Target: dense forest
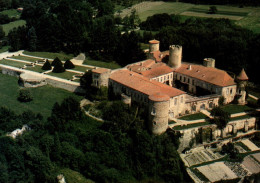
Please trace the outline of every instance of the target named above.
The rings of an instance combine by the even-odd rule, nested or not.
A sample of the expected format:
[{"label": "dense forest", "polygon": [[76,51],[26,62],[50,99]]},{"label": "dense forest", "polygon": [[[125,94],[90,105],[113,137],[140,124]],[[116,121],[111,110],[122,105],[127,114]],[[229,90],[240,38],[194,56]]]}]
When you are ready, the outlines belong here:
[{"label": "dense forest", "polygon": [[[27,182],[56,182],[56,176],[61,173],[60,170],[66,168],[79,172],[87,178],[99,182],[125,182],[127,181],[136,182],[141,180],[153,182],[185,182],[190,181],[185,173],[185,168],[176,150],[178,146],[178,136],[172,130],[160,136],[154,136],[150,134],[144,129],[145,123],[141,112],[136,113],[135,107],[130,108],[121,102],[115,101],[110,105],[104,108],[104,112],[108,114],[106,120],[111,122],[102,123],[93,120],[83,115],[78,102],[72,98],[67,98],[60,104],[56,103],[53,107],[51,116],[45,121],[40,114],[34,114],[30,111],[18,114],[7,108],[0,108],[0,131],[1,135],[0,140],[0,182],[6,183]],[[5,136],[5,134],[17,128],[21,128],[26,123],[31,129],[15,139]]]}]

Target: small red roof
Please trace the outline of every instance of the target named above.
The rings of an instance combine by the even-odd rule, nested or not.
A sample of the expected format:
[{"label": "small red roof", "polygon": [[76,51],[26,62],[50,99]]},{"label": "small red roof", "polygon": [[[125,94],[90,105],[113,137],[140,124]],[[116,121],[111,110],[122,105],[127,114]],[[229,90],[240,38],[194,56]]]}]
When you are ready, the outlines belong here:
[{"label": "small red roof", "polygon": [[249,79],[246,73],[245,72],[244,68],[243,68],[240,73],[237,77],[238,80],[248,80]]},{"label": "small red roof", "polygon": [[152,44],[158,44],[160,42],[157,40],[150,40],[149,43]]},{"label": "small red roof", "polygon": [[96,68],[98,69],[93,69],[92,72],[95,73],[99,73],[100,74],[105,73],[109,71],[110,71],[110,69],[102,68]]},{"label": "small red roof", "polygon": [[141,73],[142,75],[147,77],[150,78],[158,77],[159,76],[173,72],[174,69],[173,69],[165,64],[160,66],[159,66],[143,72]]}]

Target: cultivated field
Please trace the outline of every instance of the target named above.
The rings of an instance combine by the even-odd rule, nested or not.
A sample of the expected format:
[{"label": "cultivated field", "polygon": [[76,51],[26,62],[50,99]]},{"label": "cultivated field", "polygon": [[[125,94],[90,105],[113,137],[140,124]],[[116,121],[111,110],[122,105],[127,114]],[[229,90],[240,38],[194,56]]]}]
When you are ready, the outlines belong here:
[{"label": "cultivated field", "polygon": [[218,11],[217,14],[208,14],[209,7],[213,5],[198,5],[187,3],[165,2],[161,1],[153,2],[146,1],[132,6],[132,8],[128,8],[123,10],[119,15],[123,17],[131,13],[132,9],[136,9],[139,16],[142,21],[145,21],[147,17],[152,15],[161,13],[176,14],[186,17],[192,17],[215,18],[226,18],[235,21],[237,25],[247,28],[255,32],[260,33],[260,7],[247,7],[241,8],[234,6],[230,6],[216,5]]},{"label": "cultivated field", "polygon": [[6,35],[8,35],[9,31],[13,29],[14,28],[18,28],[16,27],[22,26],[26,24],[26,21],[24,20],[16,20],[18,21],[11,22],[7,24],[3,24],[2,27],[3,25],[3,29]]}]

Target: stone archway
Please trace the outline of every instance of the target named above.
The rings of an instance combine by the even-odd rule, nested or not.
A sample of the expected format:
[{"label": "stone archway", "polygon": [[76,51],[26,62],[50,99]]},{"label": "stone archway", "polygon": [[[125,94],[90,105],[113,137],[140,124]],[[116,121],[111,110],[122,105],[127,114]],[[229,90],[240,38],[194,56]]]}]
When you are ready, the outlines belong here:
[{"label": "stone archway", "polygon": [[195,105],[192,106],[192,111],[196,111],[197,110],[197,106]]},{"label": "stone archway", "polygon": [[213,108],[214,106],[213,102],[210,102],[209,104],[209,108]]}]

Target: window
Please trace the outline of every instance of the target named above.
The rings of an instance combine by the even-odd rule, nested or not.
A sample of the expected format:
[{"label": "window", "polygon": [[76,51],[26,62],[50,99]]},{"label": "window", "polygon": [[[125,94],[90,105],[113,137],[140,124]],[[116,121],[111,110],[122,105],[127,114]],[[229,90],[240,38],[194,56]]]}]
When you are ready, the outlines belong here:
[{"label": "window", "polygon": [[156,113],[156,111],[154,107],[152,109],[152,115],[155,115]]},{"label": "window", "polygon": [[175,98],[174,103],[174,105],[177,105],[177,98]]},{"label": "window", "polygon": [[168,74],[167,79],[169,79],[169,75]]},{"label": "window", "polygon": [[164,80],[166,80],[166,76],[164,76]]},{"label": "window", "polygon": [[195,81],[193,79],[192,81],[192,85],[195,85]]},{"label": "window", "polygon": [[190,81],[190,79],[188,77],[187,83],[191,82]]},{"label": "window", "polygon": [[186,82],[186,77],[185,78],[184,76],[183,81]]},{"label": "window", "polygon": [[183,97],[181,97],[181,103],[183,103]]},{"label": "window", "polygon": [[227,96],[229,93],[229,89],[227,87],[226,92]]},{"label": "window", "polygon": [[180,82],[182,80],[182,76],[180,76]]},{"label": "window", "polygon": [[230,92],[231,95],[233,91],[231,87]]}]

